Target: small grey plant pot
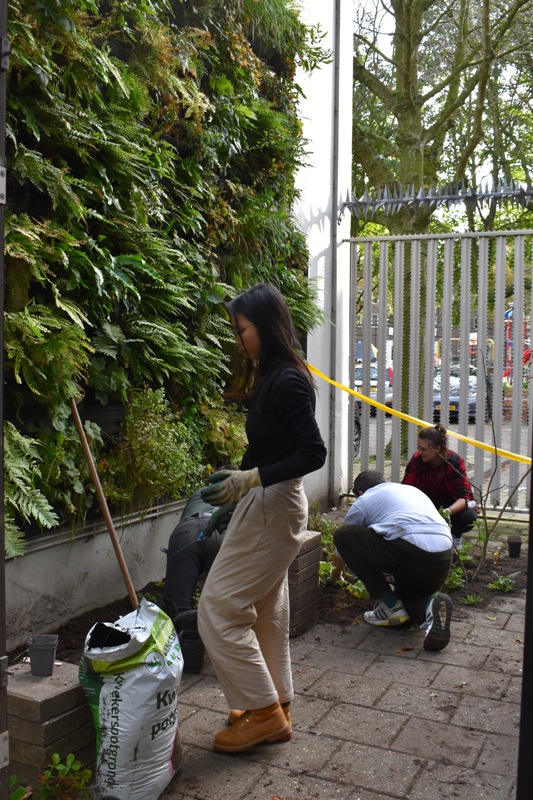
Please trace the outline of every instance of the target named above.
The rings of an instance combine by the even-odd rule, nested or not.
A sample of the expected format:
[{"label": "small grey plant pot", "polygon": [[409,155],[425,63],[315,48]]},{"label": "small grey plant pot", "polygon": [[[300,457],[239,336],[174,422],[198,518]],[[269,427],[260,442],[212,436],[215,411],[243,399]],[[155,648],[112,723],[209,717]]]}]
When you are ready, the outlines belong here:
[{"label": "small grey plant pot", "polygon": [[28,646],[29,652],[31,675],[37,677],[44,677],[51,676],[53,672],[56,650],[58,642],[58,635],[34,635],[30,637]]}]

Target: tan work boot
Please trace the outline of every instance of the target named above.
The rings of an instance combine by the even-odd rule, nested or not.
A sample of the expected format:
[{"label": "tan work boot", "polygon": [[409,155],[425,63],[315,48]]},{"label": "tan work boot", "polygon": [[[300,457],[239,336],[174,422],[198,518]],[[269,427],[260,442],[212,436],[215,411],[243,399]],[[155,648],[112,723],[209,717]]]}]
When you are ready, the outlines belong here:
[{"label": "tan work boot", "polygon": [[[286,718],[289,725],[291,729],[285,736],[283,739],[279,739],[278,741],[290,741],[292,737],[292,724],[290,707],[290,703],[286,703],[281,706]],[[230,711],[228,718],[228,725],[232,726],[238,721],[245,712],[245,710],[234,709]]]},{"label": "tan work boot", "polygon": [[261,709],[245,711],[231,727],[225,728],[217,733],[214,740],[214,750],[229,753],[246,751],[263,742],[273,743],[287,740],[287,735],[291,733],[291,727],[279,702]]}]

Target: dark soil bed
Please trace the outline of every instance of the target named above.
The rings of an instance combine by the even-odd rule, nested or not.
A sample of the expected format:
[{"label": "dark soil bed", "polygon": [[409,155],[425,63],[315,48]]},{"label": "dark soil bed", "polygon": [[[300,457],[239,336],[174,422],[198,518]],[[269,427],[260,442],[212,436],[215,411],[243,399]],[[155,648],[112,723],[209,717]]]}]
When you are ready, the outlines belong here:
[{"label": "dark soil bed", "polygon": [[[98,622],[116,622],[119,618],[128,614],[132,611],[132,603],[127,595],[125,598],[102,607],[86,612],[53,631],[47,631],[47,633],[58,633],[59,639],[55,659],[69,663],[78,663],[82,654],[86,637],[92,627]],[[161,589],[159,584],[151,583],[146,586],[140,594],[150,600],[154,600],[159,596]],[[10,665],[28,654],[24,645],[8,654]]]},{"label": "dark soil bed", "polygon": [[[454,618],[460,619],[462,610],[471,605],[481,608],[485,607],[492,601],[507,594],[515,596],[526,590],[527,578],[527,554],[523,554],[518,558],[509,558],[506,554],[498,558],[495,565],[493,557],[488,558],[478,577],[473,581],[473,569],[475,562],[471,565],[465,564],[467,580],[463,585],[453,589],[449,588],[445,589],[454,602]],[[321,601],[319,612],[319,620],[326,623],[349,624],[362,616],[363,612],[372,608],[375,602],[368,599],[355,599],[348,590],[334,584],[329,584],[322,588]],[[488,588],[488,584],[496,581],[506,586],[508,582],[506,578],[515,585],[507,593],[501,590]],[[470,602],[473,597],[477,602]]]},{"label": "dark soil bed", "polygon": [[[502,592],[488,588],[487,585],[497,578],[503,579],[513,575],[516,583],[510,594],[516,595],[525,589],[527,576],[527,555],[523,554],[518,559],[511,559],[505,555],[495,565],[492,558],[487,563],[477,580],[473,581],[470,575],[468,584],[454,590],[448,590],[454,602],[454,618],[460,618],[462,609],[468,604],[468,597],[478,596],[482,601],[475,604],[482,608],[495,598],[502,597]],[[83,650],[85,639],[92,626],[98,622],[113,622],[132,611],[131,602],[127,596],[122,600],[88,612],[69,622],[51,633],[59,633],[57,659],[71,663],[78,663]],[[356,600],[346,589],[334,584],[321,587],[321,600],[319,610],[319,621],[337,624],[350,624],[362,616],[364,611],[373,607],[373,600]],[[161,584],[151,583],[144,588],[141,594],[151,600],[156,601],[161,593]],[[27,655],[26,647],[22,646],[8,654],[10,665]]]}]

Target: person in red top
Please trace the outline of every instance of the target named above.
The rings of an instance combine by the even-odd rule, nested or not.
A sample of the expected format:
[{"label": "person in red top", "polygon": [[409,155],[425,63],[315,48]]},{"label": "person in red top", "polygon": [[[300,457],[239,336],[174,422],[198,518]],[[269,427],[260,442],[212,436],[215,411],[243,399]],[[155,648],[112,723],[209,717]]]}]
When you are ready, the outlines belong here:
[{"label": "person in red top", "polygon": [[426,494],[438,509],[448,510],[450,517],[450,524],[454,545],[459,548],[462,544],[462,534],[473,527],[477,519],[477,511],[470,482],[467,476],[464,460],[460,455],[448,448],[446,428],[438,422],[435,426],[423,429],[418,433],[417,451],[407,465],[402,483],[415,486]]}]

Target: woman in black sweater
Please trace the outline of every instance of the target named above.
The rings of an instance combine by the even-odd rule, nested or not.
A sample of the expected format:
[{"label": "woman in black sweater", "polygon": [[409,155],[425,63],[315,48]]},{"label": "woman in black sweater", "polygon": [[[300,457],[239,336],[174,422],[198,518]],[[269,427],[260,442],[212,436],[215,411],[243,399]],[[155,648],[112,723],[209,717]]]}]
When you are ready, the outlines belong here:
[{"label": "woman in black sweater", "polygon": [[203,499],[214,505],[237,504],[220,551],[204,585],[199,604],[198,625],[202,639],[231,709],[228,726],[215,735],[214,748],[221,752],[243,752],[262,742],[289,741],[292,732],[289,706],[293,693],[289,648],[288,567],[300,549],[307,526],[307,501],[303,487],[303,476],[322,467],[327,453],[315,419],[315,386],[300,351],[288,306],[276,287],[260,284],[239,295],[227,305],[238,346],[244,358],[244,369],[231,395],[244,401],[248,408],[246,427],[248,443],[239,471],[214,473],[213,483],[202,491]]}]

